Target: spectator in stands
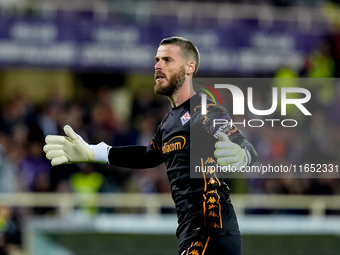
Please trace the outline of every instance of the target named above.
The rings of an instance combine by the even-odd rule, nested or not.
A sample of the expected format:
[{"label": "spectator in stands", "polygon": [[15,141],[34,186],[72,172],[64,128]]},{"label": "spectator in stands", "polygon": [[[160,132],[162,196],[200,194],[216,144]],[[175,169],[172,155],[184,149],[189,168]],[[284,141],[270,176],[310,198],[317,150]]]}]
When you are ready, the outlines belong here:
[{"label": "spectator in stands", "polygon": [[80,166],[80,171],[73,174],[70,179],[70,183],[72,191],[82,196],[84,205],[81,209],[84,214],[90,216],[97,214],[98,210],[96,206],[96,195],[100,192],[105,192],[106,182],[105,178],[100,172],[94,171],[91,165],[86,165],[84,164]]}]

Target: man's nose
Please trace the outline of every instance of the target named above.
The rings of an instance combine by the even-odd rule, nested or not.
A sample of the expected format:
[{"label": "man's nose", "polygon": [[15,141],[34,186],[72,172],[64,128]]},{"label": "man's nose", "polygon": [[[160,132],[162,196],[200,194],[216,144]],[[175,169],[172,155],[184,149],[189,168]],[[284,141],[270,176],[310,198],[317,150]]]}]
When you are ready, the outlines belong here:
[{"label": "man's nose", "polygon": [[155,65],[155,67],[154,65],[155,70],[162,70],[162,66],[159,60]]}]

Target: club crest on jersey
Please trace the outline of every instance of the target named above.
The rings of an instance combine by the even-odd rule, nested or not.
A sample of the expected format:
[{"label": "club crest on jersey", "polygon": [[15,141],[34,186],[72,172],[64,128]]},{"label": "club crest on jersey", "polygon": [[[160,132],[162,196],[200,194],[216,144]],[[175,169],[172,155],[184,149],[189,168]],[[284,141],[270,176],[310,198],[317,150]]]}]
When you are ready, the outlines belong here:
[{"label": "club crest on jersey", "polygon": [[188,110],[180,119],[182,123],[182,125],[186,124],[190,119],[190,115]]}]

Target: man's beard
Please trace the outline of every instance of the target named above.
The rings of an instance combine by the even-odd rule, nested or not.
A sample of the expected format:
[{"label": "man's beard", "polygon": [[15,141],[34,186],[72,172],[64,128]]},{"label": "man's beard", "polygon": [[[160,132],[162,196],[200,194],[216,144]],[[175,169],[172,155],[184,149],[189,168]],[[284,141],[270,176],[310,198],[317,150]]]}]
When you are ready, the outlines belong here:
[{"label": "man's beard", "polygon": [[[168,80],[168,85],[164,86],[161,85],[161,82],[159,83],[158,84],[156,80],[156,84],[154,88],[154,92],[157,94],[166,96],[170,97],[171,96],[180,88],[181,88],[184,82],[185,78],[185,68],[183,65],[178,72],[171,75]],[[155,75],[156,77],[157,73],[157,71]],[[159,73],[162,74],[164,73]]]}]

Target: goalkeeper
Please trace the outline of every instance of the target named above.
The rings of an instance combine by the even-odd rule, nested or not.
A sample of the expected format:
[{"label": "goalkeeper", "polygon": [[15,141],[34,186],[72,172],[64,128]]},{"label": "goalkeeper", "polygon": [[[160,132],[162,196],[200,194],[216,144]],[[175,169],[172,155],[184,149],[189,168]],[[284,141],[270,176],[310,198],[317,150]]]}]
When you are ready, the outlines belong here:
[{"label": "goalkeeper", "polygon": [[[179,255],[185,254],[208,255],[241,255],[241,238],[236,216],[229,195],[229,189],[223,178],[216,176],[208,178],[205,174],[200,178],[190,178],[190,163],[201,162],[210,155],[215,157],[220,165],[232,166],[238,169],[242,166],[253,164],[257,157],[257,153],[241,132],[235,126],[227,127],[213,127],[212,123],[214,118],[220,118],[231,119],[224,108],[208,103],[206,116],[201,115],[200,94],[193,91],[192,80],[199,66],[199,53],[196,47],[187,39],[180,37],[172,37],[161,40],[155,59],[155,94],[167,96],[173,107],[160,124],[149,146],[134,146],[112,147],[102,142],[96,145],[89,145],[67,125],[64,128],[66,136],[47,135],[44,150],[54,166],[67,163],[89,162],[100,163],[106,163],[122,167],[133,168],[146,168],[155,167],[164,162],[167,168],[167,173],[172,192],[172,197],[175,203],[178,220],[178,226],[176,234],[179,239]],[[201,139],[190,139],[190,126],[199,132]],[[190,149],[197,153],[198,157],[190,160]]]}]

